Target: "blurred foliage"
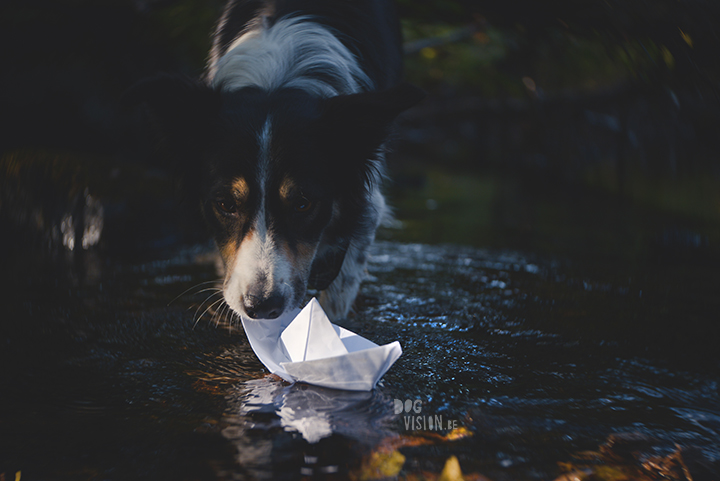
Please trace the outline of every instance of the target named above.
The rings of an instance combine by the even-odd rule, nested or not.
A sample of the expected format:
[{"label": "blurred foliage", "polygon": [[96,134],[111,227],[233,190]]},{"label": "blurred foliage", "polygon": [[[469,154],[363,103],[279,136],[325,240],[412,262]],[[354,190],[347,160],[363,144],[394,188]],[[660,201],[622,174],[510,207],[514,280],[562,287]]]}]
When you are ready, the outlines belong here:
[{"label": "blurred foliage", "polygon": [[477,88],[482,95],[522,95],[522,77],[529,77],[541,90],[552,91],[571,88],[588,89],[606,87],[631,80],[647,83],[660,82],[670,85],[689,85],[717,90],[720,79],[720,61],[716,55],[720,42],[714,30],[720,17],[720,3],[697,0],[679,2],[674,0],[646,1],[593,0],[542,2],[517,1],[499,2],[460,0],[425,2],[399,0],[400,10],[405,19],[404,30],[409,40],[430,36],[441,38],[451,31],[472,25],[475,30],[462,41],[443,43],[412,53],[408,61],[408,72],[412,79],[433,91],[447,87],[466,91]]},{"label": "blurred foliage", "polygon": [[405,466],[406,456],[401,453],[400,449],[411,447],[428,446],[442,446],[473,437],[473,432],[464,427],[459,427],[448,432],[444,435],[431,431],[418,432],[418,435],[401,435],[389,437],[382,440],[369,454],[365,456],[359,469],[350,473],[349,479],[356,481],[362,481],[394,479],[438,481],[488,481],[485,477],[476,473],[463,477],[459,462],[456,456],[451,456],[445,461],[444,466],[439,473],[426,471],[420,472],[405,472]]},{"label": "blurred foliage", "polygon": [[[675,450],[668,452],[659,450],[657,440],[636,432],[623,432],[610,435],[596,450],[572,453],[572,461],[557,461],[557,469],[561,474],[554,481],[691,481],[695,479],[715,479],[718,466],[708,460],[698,448],[684,448],[676,445]],[[442,458],[446,451],[439,448],[447,444],[452,433],[445,437],[426,432],[418,436],[398,436],[384,440],[366,457],[360,470],[356,473],[351,473],[351,479],[364,480],[397,479],[411,481],[491,481],[489,477],[477,472],[463,473],[460,460],[477,467],[477,452],[466,450],[456,444],[451,447],[460,454]],[[421,456],[426,463],[430,459],[437,467],[436,471],[418,469],[418,465],[405,462]],[[433,445],[435,449],[431,452],[407,449],[413,447]],[[507,474],[498,473],[502,479],[507,479]],[[474,434],[462,427],[466,431],[465,437]]]},{"label": "blurred foliage", "polygon": [[[524,98],[527,94],[538,95],[543,91],[557,92],[571,90],[592,91],[611,87],[642,75],[650,69],[661,55],[656,47],[650,51],[632,43],[611,50],[596,38],[585,38],[570,34],[557,33],[541,44],[533,45],[518,31],[507,31],[489,26],[479,30],[475,30],[459,41],[423,47],[416,52],[409,52],[406,67],[408,78],[432,92],[450,94],[474,94],[489,98]],[[404,33],[411,46],[425,37],[441,38],[450,36],[456,30],[446,25],[420,24],[406,19],[404,23]]]},{"label": "blurred foliage", "polygon": [[492,243],[492,230],[494,219],[493,205],[501,194],[502,185],[498,179],[487,176],[481,177],[453,174],[433,169],[417,169],[413,172],[407,170],[401,175],[395,176],[393,185],[388,191],[390,203],[402,217],[402,230],[381,231],[381,236],[411,242],[425,242],[436,243],[451,242],[486,245]]},{"label": "blurred foliage", "polygon": [[[470,89],[486,96],[517,96],[523,93],[522,84],[505,72],[496,68],[497,64],[505,60],[511,51],[516,50],[517,38],[489,27],[485,32],[473,32],[458,41],[425,46],[414,52],[410,51],[406,58],[406,74],[412,81],[431,91],[465,90]],[[407,19],[403,24],[403,30],[406,41],[410,46],[427,38],[443,39],[453,35],[456,29],[449,25],[422,23]]]},{"label": "blurred foliage", "polygon": [[574,462],[559,462],[558,467],[566,472],[554,481],[624,481],[628,480],[641,481],[691,481],[695,479],[714,479],[715,469],[695,448],[684,449],[677,444],[675,451],[660,455],[651,451],[653,440],[639,433],[620,433],[610,435],[604,444],[600,445],[597,451],[587,451],[576,453]]},{"label": "blurred foliage", "polygon": [[19,148],[38,147],[100,152],[105,156],[123,150],[128,142],[127,129],[134,128],[120,105],[122,93],[140,79],[162,72],[175,72],[198,76],[203,70],[214,25],[222,10],[223,0],[104,0],[100,2],[92,0],[6,0],[0,3],[0,60],[4,66],[0,73],[0,115],[6,128],[0,131],[0,153]]},{"label": "blurred foliage", "polygon": [[201,2],[194,0],[180,0],[178,1],[170,2],[148,11],[148,19],[150,24],[157,28],[157,36],[174,49],[178,55],[198,73],[204,68],[211,45],[215,25],[220,15],[224,2],[219,0],[212,0]]},{"label": "blurred foliage", "polygon": [[[406,42],[406,71],[408,78],[432,94],[425,104],[406,118],[411,134],[403,149],[431,165],[443,165],[457,171],[500,171],[515,175],[540,175],[547,186],[574,185],[591,186],[664,212],[715,222],[720,221],[720,205],[716,193],[720,184],[720,145],[716,133],[720,125],[720,37],[715,30],[720,21],[720,3],[697,0],[565,0],[546,2],[511,0],[504,2],[461,0],[418,2],[398,0]],[[399,212],[410,227],[423,216],[412,210]],[[488,216],[479,212],[475,226]],[[428,218],[443,217],[435,211],[429,211]]]}]

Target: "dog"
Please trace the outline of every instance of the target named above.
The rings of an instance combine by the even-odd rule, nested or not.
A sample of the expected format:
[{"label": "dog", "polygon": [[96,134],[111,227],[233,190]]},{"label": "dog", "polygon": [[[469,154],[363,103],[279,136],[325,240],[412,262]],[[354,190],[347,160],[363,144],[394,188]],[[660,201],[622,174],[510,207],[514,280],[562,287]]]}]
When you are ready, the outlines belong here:
[{"label": "dog", "polygon": [[224,267],[223,298],[235,314],[256,320],[276,318],[302,305],[308,288],[317,289],[322,307],[333,321],[346,317],[357,295],[375,232],[388,211],[380,186],[384,173],[384,145],[395,117],[421,100],[424,92],[403,81],[401,32],[394,6],[389,0],[230,0],[217,24],[205,77],[197,80],[166,75],[146,80],[135,87],[129,96],[148,105],[163,133],[169,156],[183,170],[216,241]]}]

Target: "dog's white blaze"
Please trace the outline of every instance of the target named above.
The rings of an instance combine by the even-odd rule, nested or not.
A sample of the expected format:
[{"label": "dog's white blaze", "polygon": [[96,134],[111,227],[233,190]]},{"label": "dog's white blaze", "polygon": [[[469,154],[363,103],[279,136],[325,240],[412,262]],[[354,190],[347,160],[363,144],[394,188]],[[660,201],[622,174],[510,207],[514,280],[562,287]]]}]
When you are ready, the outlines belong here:
[{"label": "dog's white blaze", "polygon": [[214,87],[227,91],[232,91],[248,86],[257,86],[269,91],[284,87],[295,87],[325,97],[371,90],[374,84],[360,66],[356,58],[328,28],[316,23],[304,16],[280,20],[270,27],[261,22],[235,40],[220,58],[212,58],[208,70],[208,78]]},{"label": "dog's white blaze", "polygon": [[293,273],[292,265],[290,261],[276,243],[272,229],[268,224],[268,218],[266,210],[266,200],[268,193],[271,132],[271,120],[269,116],[258,138],[259,145],[258,172],[257,184],[260,189],[260,204],[257,210],[249,238],[241,244],[232,267],[230,276],[224,288],[225,299],[232,309],[241,314],[244,312],[242,305],[242,296],[246,295],[260,280],[263,290],[252,294],[269,297],[271,293],[278,293],[289,299],[293,298],[292,288],[289,281]]},{"label": "dog's white blaze", "polygon": [[[331,29],[312,21],[311,17],[297,17],[281,19],[270,26],[268,17],[258,16],[243,34],[237,38],[221,56],[222,47],[216,37],[205,77],[215,89],[230,92],[254,85],[269,92],[288,87],[297,88],[322,97],[330,97],[374,90],[373,80],[363,71],[356,56],[336,37]],[[262,278],[266,296],[272,292],[283,295],[286,300],[286,308],[294,308],[287,302],[294,298],[292,276],[297,274],[291,261],[277,243],[266,212],[267,185],[269,180],[269,149],[271,138],[271,122],[268,118],[259,139],[260,150],[258,173],[262,201],[255,218],[251,236],[241,244],[233,265],[228,265],[224,292],[226,301],[237,314],[244,315],[242,296]],[[361,239],[353,240],[338,277],[320,298],[324,308],[335,319],[345,315],[354,299],[364,272],[364,251],[374,238],[374,230]],[[371,191],[369,200],[374,208],[374,220],[376,224],[389,215],[379,190],[374,187]],[[218,31],[222,30],[227,18],[223,16]],[[331,298],[332,302],[322,301]]]}]

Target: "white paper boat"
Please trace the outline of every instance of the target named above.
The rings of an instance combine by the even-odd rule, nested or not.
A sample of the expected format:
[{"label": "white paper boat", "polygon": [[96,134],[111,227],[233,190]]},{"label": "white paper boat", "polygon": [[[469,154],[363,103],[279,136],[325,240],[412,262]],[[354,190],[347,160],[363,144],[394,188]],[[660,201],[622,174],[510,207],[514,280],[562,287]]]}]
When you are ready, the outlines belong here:
[{"label": "white paper boat", "polygon": [[330,322],[317,300],[313,298],[303,309],[272,320],[242,320],[244,329],[252,348],[262,363],[273,373],[290,382],[302,382],[337,389],[364,391],[372,390],[383,375],[402,354],[401,346],[397,341],[381,346]]}]

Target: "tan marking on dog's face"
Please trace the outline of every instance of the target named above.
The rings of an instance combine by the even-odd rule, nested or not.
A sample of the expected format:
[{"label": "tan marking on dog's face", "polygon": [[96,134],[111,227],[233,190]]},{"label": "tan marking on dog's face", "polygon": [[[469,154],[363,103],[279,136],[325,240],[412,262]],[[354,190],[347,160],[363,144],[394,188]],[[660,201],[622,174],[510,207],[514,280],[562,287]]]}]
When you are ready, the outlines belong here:
[{"label": "tan marking on dog's face", "polygon": [[[249,196],[249,187],[247,181],[242,177],[237,177],[232,181],[229,192],[231,195],[228,200],[233,201],[239,213]],[[218,243],[218,245],[223,262],[225,266],[233,263],[238,251],[241,247],[239,239],[234,235],[230,234],[222,244]],[[238,220],[224,215],[220,212],[218,208],[215,208],[215,214],[227,227],[228,231],[233,232],[239,231]],[[246,233],[246,237],[252,237],[253,231]]]},{"label": "tan marking on dog's face", "polygon": [[241,213],[244,206],[248,200],[250,192],[248,182],[242,177],[236,177],[231,183],[229,189],[220,197],[216,200],[221,201],[229,207],[234,206],[238,213],[233,221],[233,216],[228,216],[226,212],[222,212],[223,208],[215,204],[213,210],[214,214],[219,221],[230,229],[232,225],[237,223],[237,218]]},{"label": "tan marking on dog's face", "polygon": [[238,245],[236,239],[231,238],[226,242],[222,245],[219,246],[220,252],[224,262],[226,264],[233,259],[237,251]]},{"label": "tan marking on dog's face", "polygon": [[247,181],[242,177],[237,177],[232,183],[232,192],[235,197],[237,201],[242,202],[246,201],[249,195],[249,187]]},{"label": "tan marking on dog's face", "polygon": [[249,231],[245,236],[241,244],[237,239],[231,238],[223,244],[218,246],[225,266],[232,265],[242,244],[243,243],[251,239],[253,235],[253,231]]},{"label": "tan marking on dog's face", "polygon": [[282,182],[279,188],[279,194],[282,201],[287,204],[291,202],[294,196],[298,192],[297,186],[294,180],[288,177],[285,177]]}]

